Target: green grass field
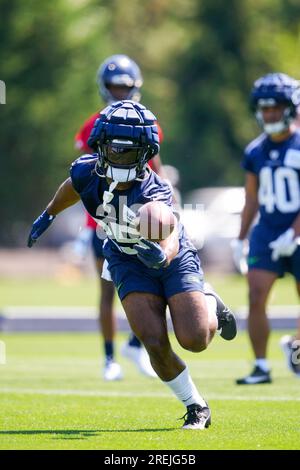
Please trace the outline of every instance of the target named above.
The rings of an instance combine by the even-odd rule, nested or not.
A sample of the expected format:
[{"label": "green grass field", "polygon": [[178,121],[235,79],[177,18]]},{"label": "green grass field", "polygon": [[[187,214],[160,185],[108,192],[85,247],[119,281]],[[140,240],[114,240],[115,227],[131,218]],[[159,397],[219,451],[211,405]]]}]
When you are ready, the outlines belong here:
[{"label": "green grass field", "polygon": [[[118,356],[126,374],[124,380],[117,383],[104,383],[100,377],[99,340],[97,334],[1,334],[0,339],[6,343],[7,355],[7,365],[0,365],[1,386],[0,429],[0,449],[145,449],[149,450],[222,449],[300,449],[300,382],[287,371],[278,343],[280,332],[272,335],[270,350],[274,380],[274,384],[240,388],[234,384],[234,379],[249,371],[251,357],[246,337],[242,334],[230,344],[217,337],[205,353],[194,354],[184,351],[174,342],[176,351],[187,361],[196,384],[212,408],[212,427],[203,431],[184,431],[180,429],[182,421],[178,420],[186,410],[159,380],[145,378],[139,375],[132,364]],[[119,335],[119,343],[126,337]]]},{"label": "green grass field", "polygon": [[[97,278],[80,277],[72,276],[68,271],[64,277],[46,279],[48,278],[32,279],[17,279],[0,278],[0,307],[11,305],[17,306],[30,305],[38,306],[41,305],[49,306],[56,305],[67,306],[71,305],[82,306],[90,306],[97,305],[98,299],[98,282]],[[234,308],[243,305],[247,304],[247,293],[246,280],[242,276],[236,275],[223,275],[209,274],[205,277],[213,286],[218,293],[223,297],[226,302]],[[298,299],[294,285],[294,281],[290,276],[286,276],[285,278],[277,282],[270,296],[270,305],[298,305]]]}]

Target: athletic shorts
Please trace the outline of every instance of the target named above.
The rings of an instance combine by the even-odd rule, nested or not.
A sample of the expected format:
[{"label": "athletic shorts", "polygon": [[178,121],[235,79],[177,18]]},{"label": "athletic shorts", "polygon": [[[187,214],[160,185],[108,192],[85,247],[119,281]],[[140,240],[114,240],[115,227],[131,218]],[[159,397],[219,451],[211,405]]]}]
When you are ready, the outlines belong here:
[{"label": "athletic shorts", "polygon": [[97,235],[97,231],[95,229],[93,234],[92,241],[92,247],[93,253],[96,259],[100,258],[104,258],[103,251],[103,247],[104,239],[98,237]]},{"label": "athletic shorts", "polygon": [[148,268],[134,255],[128,255],[118,252],[112,254],[112,250],[110,250],[110,255],[105,254],[108,264],[108,269],[115,286],[118,292],[119,297],[122,301],[129,293],[136,292],[142,292],[154,294],[165,298],[166,299],[176,294],[184,292],[198,291],[203,292],[203,273],[197,252],[190,250],[186,250],[176,256],[168,267],[157,270]]},{"label": "athletic shorts", "polygon": [[279,237],[288,227],[282,229],[276,230],[268,228],[262,225],[258,224],[253,229],[250,239],[250,248],[248,258],[248,266],[249,270],[256,269],[260,269],[270,271],[276,273],[279,277],[283,277],[286,272],[291,273],[297,281],[300,281],[300,248],[299,246],[292,256],[288,257],[280,257],[278,261],[274,262],[271,257],[272,251],[269,247],[269,243]]}]

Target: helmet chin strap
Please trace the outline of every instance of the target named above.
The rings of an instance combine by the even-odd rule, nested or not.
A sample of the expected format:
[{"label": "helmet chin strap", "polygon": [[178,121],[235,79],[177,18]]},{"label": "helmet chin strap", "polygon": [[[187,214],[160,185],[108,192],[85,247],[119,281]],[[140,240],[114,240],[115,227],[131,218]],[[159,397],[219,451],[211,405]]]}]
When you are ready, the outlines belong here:
[{"label": "helmet chin strap", "polygon": [[[103,207],[105,211],[114,196],[113,192],[119,183],[129,182],[136,179],[136,168],[128,170],[116,168],[113,168],[109,166],[106,172],[106,177],[112,178],[113,181],[110,183],[108,191],[104,191],[103,198]],[[127,175],[125,178],[125,170]],[[132,173],[132,175],[129,174]]]},{"label": "helmet chin strap", "polygon": [[103,196],[103,209],[106,210],[107,208],[107,207],[113,198],[114,196],[113,192],[119,182],[117,181],[112,181],[109,186],[109,187],[108,191],[104,191]]},{"label": "helmet chin strap", "polygon": [[[120,181],[114,180],[110,183],[108,191],[104,191],[103,198],[103,207],[105,211],[113,198],[114,196],[113,192],[119,183],[125,181]],[[150,176],[150,172],[148,168],[146,168],[145,175],[141,178],[135,178],[131,180],[127,180],[126,182],[129,182],[134,180],[139,181],[143,181],[149,177]],[[96,172],[97,174],[102,177],[106,177],[103,175],[101,175]],[[105,175],[108,176],[109,178],[109,175]]]}]

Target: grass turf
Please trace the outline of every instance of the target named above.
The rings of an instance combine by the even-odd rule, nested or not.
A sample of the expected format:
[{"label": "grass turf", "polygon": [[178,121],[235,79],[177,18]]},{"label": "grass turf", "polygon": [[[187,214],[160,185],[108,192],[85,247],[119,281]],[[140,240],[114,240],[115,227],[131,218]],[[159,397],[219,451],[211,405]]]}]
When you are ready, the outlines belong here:
[{"label": "grass turf", "polygon": [[[122,382],[104,383],[100,378],[99,357],[99,340],[97,334],[1,334],[0,339],[5,342],[7,351],[7,365],[0,365],[1,386],[0,429],[0,449],[131,449],[163,450],[212,449],[299,449],[300,435],[299,419],[300,411],[300,381],[293,377],[286,368],[278,343],[280,332],[272,334],[270,350],[274,381],[271,385],[237,387],[233,380],[249,371],[251,356],[245,334],[241,334],[234,342],[227,343],[220,338],[215,339],[206,352],[195,354],[184,351],[174,342],[174,348],[188,364],[193,378],[200,391],[209,402],[212,412],[212,427],[203,431],[184,431],[180,429],[181,422],[176,420],[186,412],[183,406],[159,380],[146,378],[139,375],[132,364],[118,356],[126,375]],[[118,340],[122,342],[126,338],[119,334]]]},{"label": "grass turf", "polygon": [[[30,305],[37,306],[41,305],[50,306],[67,306],[71,305],[82,306],[90,306],[97,305],[98,301],[98,282],[97,278],[81,277],[77,275],[70,276],[68,271],[64,276],[60,276],[56,278],[24,279],[23,278],[17,279],[0,278],[0,307],[11,306],[23,306]],[[223,297],[224,301],[234,308],[243,305],[247,304],[247,292],[246,279],[238,275],[219,275],[208,273],[206,280],[211,283],[217,292]],[[298,305],[298,299],[293,279],[287,275],[284,279],[278,280],[270,296],[270,305]]]}]

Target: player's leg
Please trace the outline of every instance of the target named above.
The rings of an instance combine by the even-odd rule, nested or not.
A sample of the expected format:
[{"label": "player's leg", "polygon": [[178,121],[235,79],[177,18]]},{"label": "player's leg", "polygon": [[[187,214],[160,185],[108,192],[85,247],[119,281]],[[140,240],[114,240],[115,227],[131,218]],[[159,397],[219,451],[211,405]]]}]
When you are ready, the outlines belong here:
[{"label": "player's leg", "polygon": [[[168,336],[165,310],[166,308],[166,302],[163,297],[149,293],[139,292],[134,292],[127,295],[122,302],[123,306],[132,329],[141,340],[147,349],[153,367],[159,377],[166,385],[170,387],[179,400],[187,407],[187,415],[190,420],[185,419],[185,423],[184,428],[199,429],[203,429],[209,426],[210,422],[210,412],[205,400],[201,397],[192,380],[185,364],[172,350]],[[200,336],[197,340],[201,345],[203,349],[206,344],[206,339],[209,335],[207,328],[208,322],[204,319],[200,323]],[[201,346],[197,345],[197,351]]]},{"label": "player's leg", "polygon": [[[218,328],[222,337],[227,340],[233,339],[236,334],[236,324],[233,314],[225,306],[222,300],[213,292],[212,288],[204,285],[203,274],[197,254],[191,250],[183,253],[165,272],[162,280],[165,294],[167,298],[175,334],[182,347],[195,352],[205,350]],[[188,405],[184,425],[184,429],[202,429],[210,424],[210,411],[206,402],[201,398]],[[186,368],[181,374],[167,384],[176,392],[184,384],[189,382],[195,386]]]},{"label": "player's leg", "polygon": [[[200,352],[206,348],[212,339],[218,327],[224,339],[233,339],[236,333],[236,326],[234,317],[230,311],[225,306],[221,299],[210,288],[207,296],[199,290],[200,286],[196,281],[197,277],[189,275],[186,279],[183,275],[181,284],[175,271],[172,277],[172,287],[168,283],[164,286],[168,290],[173,288],[177,284],[176,289],[182,289],[183,291],[168,297],[168,303],[173,324],[175,334],[180,345],[184,348],[194,352]],[[202,397],[197,402],[189,405],[185,417],[185,422],[183,427],[186,429],[203,429],[203,422],[206,427],[210,424],[210,409]],[[187,382],[188,371],[186,368],[177,378],[168,385],[176,391],[178,386]],[[190,376],[188,381],[193,383]]]},{"label": "player's leg", "polygon": [[[114,298],[115,290],[113,282],[106,280],[101,277],[104,263],[103,248],[104,241],[102,236],[102,232],[98,229],[94,234],[92,241],[93,251],[96,263],[96,267],[100,278],[100,285],[101,293],[99,305],[99,322],[104,342],[105,363],[104,370],[104,376],[105,380],[117,380],[121,379],[123,375],[121,370],[121,366],[115,361],[115,350],[114,343],[116,332],[116,316],[114,310]],[[147,354],[140,341],[132,332],[127,342],[122,345],[121,352],[125,357],[133,361],[139,372],[150,377],[156,377]]]},{"label": "player's leg", "polygon": [[206,348],[214,335],[216,328],[224,339],[231,340],[237,335],[236,322],[233,313],[227,308],[222,300],[213,290],[211,286],[204,282],[199,256],[193,250],[188,250],[175,260],[175,261],[165,272],[162,278],[165,296],[168,300],[175,333],[180,344],[186,349],[193,351],[198,352]]},{"label": "player's leg", "polygon": [[200,352],[207,348],[215,333],[218,325],[216,313],[216,302],[214,308],[208,309],[206,297],[202,292],[195,291],[193,292],[184,292],[176,294],[167,299],[174,329],[174,332],[179,343],[183,348],[195,352]]},{"label": "player's leg", "polygon": [[104,261],[103,257],[98,256],[95,260],[100,279],[100,289],[101,291],[99,305],[99,324],[101,333],[103,338],[103,342],[105,358],[105,363],[103,373],[104,380],[118,380],[122,378],[122,372],[121,367],[115,360],[114,342],[116,331],[116,321],[113,304],[115,289],[113,283],[102,278],[101,277]]},{"label": "player's leg", "polygon": [[[105,350],[105,354],[107,358],[114,359],[114,353],[113,342],[115,337],[116,331],[116,323],[113,306],[114,294],[115,289],[113,283],[104,279],[100,277],[100,284],[101,293],[99,301],[99,322],[102,334],[107,347]],[[97,269],[100,276],[103,268],[104,258],[97,258],[96,263]]]},{"label": "player's leg", "polygon": [[256,358],[265,358],[267,354],[267,343],[270,331],[268,319],[266,313],[266,305],[269,294],[273,285],[277,278],[277,274],[268,271],[258,270],[253,270],[248,272],[249,298],[249,311],[248,326],[249,334],[254,353]]},{"label": "player's leg", "polygon": [[150,293],[132,292],[127,295],[122,301],[123,306],[131,328],[136,335],[141,340],[148,352],[153,368],[162,380],[170,380],[183,370],[182,363],[172,350],[169,340],[167,330],[166,313],[166,301],[161,297]]},{"label": "player's leg", "polygon": [[255,357],[255,366],[253,372],[248,376],[237,380],[237,384],[242,385],[248,385],[262,383],[268,383],[271,381],[270,374],[270,368],[267,359],[267,345],[270,331],[269,324],[266,312],[266,306],[268,297],[272,287],[278,276],[277,273],[260,269],[251,269],[248,273],[249,303],[248,330],[251,343]]}]

